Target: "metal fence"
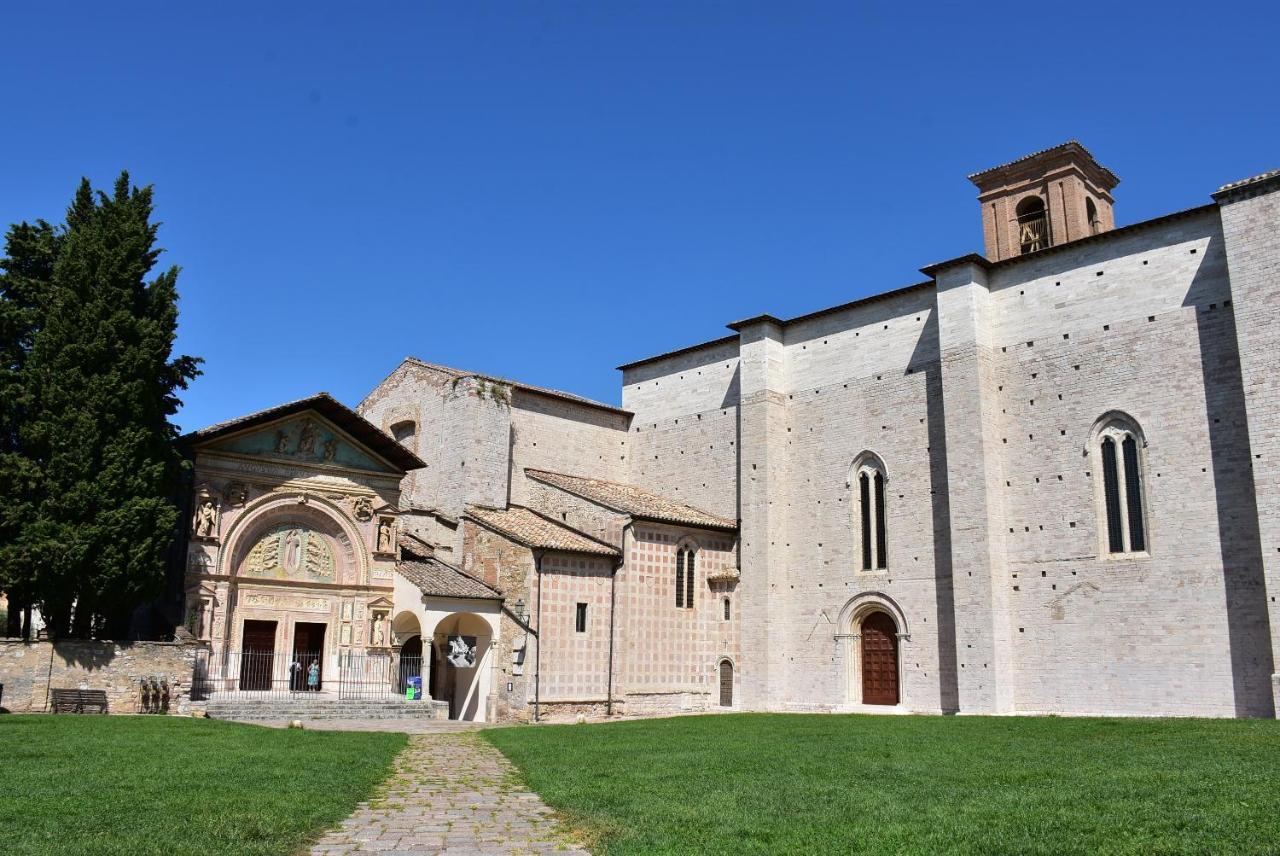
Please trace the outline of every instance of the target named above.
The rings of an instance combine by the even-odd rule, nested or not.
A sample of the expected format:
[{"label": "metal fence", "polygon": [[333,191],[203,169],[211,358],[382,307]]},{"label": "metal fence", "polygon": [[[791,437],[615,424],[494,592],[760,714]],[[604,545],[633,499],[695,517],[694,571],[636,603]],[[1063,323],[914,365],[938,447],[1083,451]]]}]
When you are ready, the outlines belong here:
[{"label": "metal fence", "polygon": [[[370,699],[403,696],[413,677],[422,677],[422,656],[401,656],[398,652],[376,653],[345,652],[336,656],[337,668],[333,670],[327,657],[321,652],[228,651],[215,655],[208,651],[200,651],[193,668],[192,699],[198,701],[230,697],[285,698],[300,700],[316,698]],[[426,679],[423,680],[423,694],[427,692]]]}]

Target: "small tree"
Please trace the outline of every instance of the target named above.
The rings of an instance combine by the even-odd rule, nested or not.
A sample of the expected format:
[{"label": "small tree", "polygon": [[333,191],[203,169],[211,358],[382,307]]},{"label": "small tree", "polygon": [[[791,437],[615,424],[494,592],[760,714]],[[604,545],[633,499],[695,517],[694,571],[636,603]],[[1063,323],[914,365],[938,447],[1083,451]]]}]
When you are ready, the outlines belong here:
[{"label": "small tree", "polygon": [[39,605],[51,635],[121,635],[135,606],[159,594],[164,578],[165,555],[174,537],[178,512],[171,500],[184,463],[174,445],[178,433],[169,419],[180,405],[177,392],[199,373],[197,358],[171,355],[177,321],[176,266],[146,281],[158,258],[151,188],[132,188],[123,172],[110,196],[94,192],[84,179],[60,230],[22,224],[10,231],[5,280],[32,257],[45,258],[26,246],[37,239],[37,248],[49,247],[52,263],[30,341],[15,372],[15,447],[0,479],[0,505],[16,498],[20,512],[0,520],[17,535],[0,557],[0,584]]}]

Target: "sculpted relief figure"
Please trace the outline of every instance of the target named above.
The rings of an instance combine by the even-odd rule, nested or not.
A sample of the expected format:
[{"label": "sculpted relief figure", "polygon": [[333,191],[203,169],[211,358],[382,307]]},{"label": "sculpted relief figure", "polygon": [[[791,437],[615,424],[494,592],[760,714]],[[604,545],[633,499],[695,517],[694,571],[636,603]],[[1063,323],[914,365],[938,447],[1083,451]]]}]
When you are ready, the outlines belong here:
[{"label": "sculpted relief figure", "polygon": [[240,482],[232,482],[227,487],[225,494],[228,504],[236,508],[240,508],[246,503],[248,496],[248,489],[246,485]]},{"label": "sculpted relief figure", "polygon": [[372,638],[372,645],[380,647],[385,646],[385,622],[382,614],[380,613],[375,616],[373,623]]},{"label": "sculpted relief figure", "polygon": [[355,499],[353,503],[353,514],[358,521],[362,522],[366,522],[372,518],[373,514],[373,506],[372,499],[366,496],[362,496]]},{"label": "sculpted relief figure", "polygon": [[289,432],[279,429],[276,433],[275,452],[279,454],[287,454],[288,450]]},{"label": "sculpted relief figure", "polygon": [[202,538],[211,538],[216,536],[217,509],[210,497],[204,497],[197,511],[196,522],[196,536]]},{"label": "sculpted relief figure", "polygon": [[297,450],[298,454],[314,455],[315,451],[316,435],[314,424],[309,420],[303,424],[299,437]]},{"label": "sculpted relief figure", "polygon": [[333,462],[336,457],[337,448],[338,444],[336,439],[330,438],[322,444],[323,451],[322,458],[324,462]]},{"label": "sculpted relief figure", "polygon": [[302,560],[301,551],[301,538],[297,529],[289,530],[284,542],[284,559],[283,566],[287,572],[298,571]]},{"label": "sculpted relief figure", "polygon": [[377,540],[377,551],[383,553],[389,553],[393,552],[393,525],[390,518],[382,518],[378,525]]}]

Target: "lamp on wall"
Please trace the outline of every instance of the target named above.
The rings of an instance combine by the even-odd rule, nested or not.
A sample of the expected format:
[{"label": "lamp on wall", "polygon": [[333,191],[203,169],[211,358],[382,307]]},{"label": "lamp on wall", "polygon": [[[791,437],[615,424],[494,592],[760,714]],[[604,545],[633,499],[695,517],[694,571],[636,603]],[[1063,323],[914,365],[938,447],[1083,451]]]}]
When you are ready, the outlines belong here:
[{"label": "lamp on wall", "polygon": [[528,615],[525,608],[525,604],[522,598],[518,598],[513,606],[513,613],[520,622],[522,624],[527,624],[528,620]]}]

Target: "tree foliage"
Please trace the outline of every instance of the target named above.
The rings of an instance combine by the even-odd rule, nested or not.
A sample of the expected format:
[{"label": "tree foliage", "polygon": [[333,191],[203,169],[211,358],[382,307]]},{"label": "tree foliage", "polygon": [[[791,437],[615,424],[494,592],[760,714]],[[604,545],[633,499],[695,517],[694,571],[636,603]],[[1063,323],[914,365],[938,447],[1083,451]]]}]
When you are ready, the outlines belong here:
[{"label": "tree foliage", "polygon": [[178,511],[172,500],[183,466],[171,417],[180,405],[177,395],[199,372],[197,358],[172,355],[178,315],[176,286],[179,268],[171,267],[148,279],[160,256],[152,214],[152,189],[132,187],[123,172],[110,195],[96,192],[82,179],[63,226],[21,223],[8,230],[0,277],[0,586],[15,603],[38,605],[52,635],[122,635],[134,607],[157,595],[163,585],[166,554],[175,536]]}]

